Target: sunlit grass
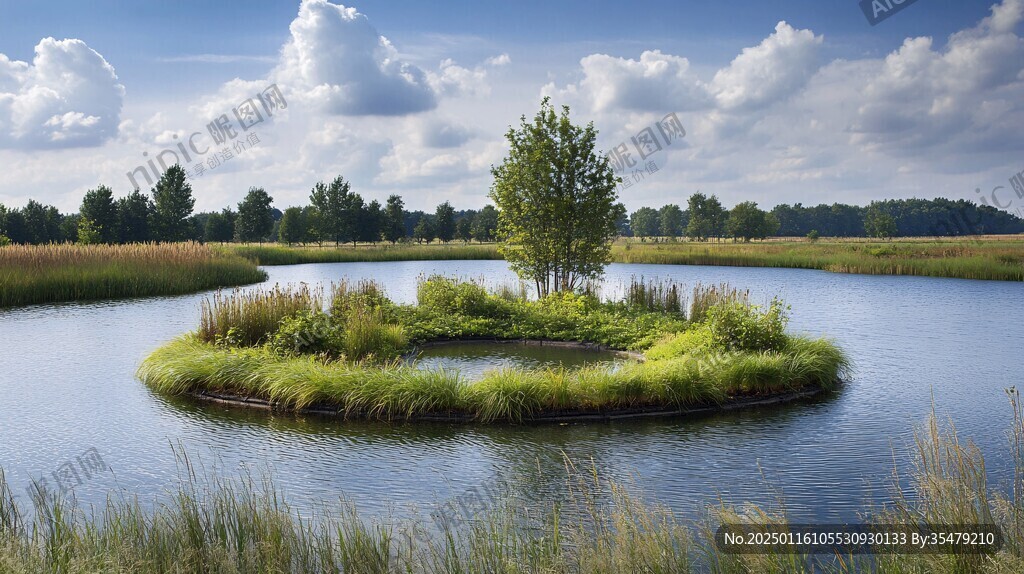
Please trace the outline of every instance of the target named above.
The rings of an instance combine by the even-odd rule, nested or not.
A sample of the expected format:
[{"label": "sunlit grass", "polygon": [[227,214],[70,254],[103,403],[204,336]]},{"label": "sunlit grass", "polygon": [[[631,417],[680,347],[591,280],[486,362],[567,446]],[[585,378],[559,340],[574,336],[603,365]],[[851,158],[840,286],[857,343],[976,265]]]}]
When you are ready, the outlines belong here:
[{"label": "sunlit grass", "polygon": [[0,307],[69,301],[93,300],[181,294],[219,287],[253,283],[265,280],[266,274],[246,259],[196,244],[72,245],[72,244],[31,246],[11,245],[0,248]]}]

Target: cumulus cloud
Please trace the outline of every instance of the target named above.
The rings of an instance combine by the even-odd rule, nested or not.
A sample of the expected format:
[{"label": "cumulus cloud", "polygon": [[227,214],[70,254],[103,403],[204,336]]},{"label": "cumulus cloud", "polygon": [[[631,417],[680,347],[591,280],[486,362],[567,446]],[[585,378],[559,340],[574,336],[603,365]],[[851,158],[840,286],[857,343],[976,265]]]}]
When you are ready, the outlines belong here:
[{"label": "cumulus cloud", "polygon": [[0,53],[0,147],[34,149],[97,146],[116,135],[125,89],[118,81],[114,68],[100,55],[80,40],[70,39],[59,41],[47,37],[37,44],[32,63],[13,61]]},{"label": "cumulus cloud", "polygon": [[785,22],[780,22],[773,33],[756,47],[746,48],[732,62],[728,67],[717,72],[711,84],[711,89],[719,106],[726,110],[738,108],[756,108],[766,105],[790,95],[802,88],[817,69],[818,54],[823,38],[808,30],[796,30]]},{"label": "cumulus cloud", "polygon": [[393,45],[372,26],[366,17],[354,8],[333,4],[324,0],[303,0],[297,17],[290,25],[291,38],[283,49],[281,60],[273,76],[289,89],[323,105],[331,113],[350,115],[401,115],[433,109],[436,105],[436,97],[425,72],[416,66],[402,61]]},{"label": "cumulus cloud", "polygon": [[488,58],[485,62],[488,65],[494,67],[498,67],[507,65],[511,63],[511,57],[506,53],[499,54],[501,55]]}]

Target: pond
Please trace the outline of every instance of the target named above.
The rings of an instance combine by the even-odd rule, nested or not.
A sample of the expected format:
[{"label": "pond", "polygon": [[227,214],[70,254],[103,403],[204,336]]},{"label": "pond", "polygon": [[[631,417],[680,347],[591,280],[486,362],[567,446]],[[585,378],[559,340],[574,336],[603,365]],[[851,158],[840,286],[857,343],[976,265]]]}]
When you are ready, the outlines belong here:
[{"label": "pond", "polygon": [[500,342],[470,341],[430,345],[418,350],[411,359],[412,364],[421,369],[442,369],[459,372],[467,381],[480,380],[487,371],[513,368],[530,369],[563,368],[567,370],[589,366],[601,366],[613,369],[629,358],[621,354],[589,348],[532,342]]},{"label": "pond", "polygon": [[[750,290],[756,302],[779,296],[792,306],[791,330],[832,337],[850,353],[857,369],[841,393],[806,402],[694,418],[510,427],[451,424],[388,424],[272,414],[168,398],[152,393],[133,376],[140,361],[157,346],[197,326],[202,294],[144,300],[40,306],[0,312],[0,465],[23,502],[31,478],[58,476],[87,452],[100,455],[110,471],[82,473],[71,483],[75,496],[86,503],[102,503],[108,491],[121,488],[149,501],[178,483],[177,450],[231,474],[243,467],[269,468],[287,497],[300,505],[346,497],[368,514],[404,513],[503,482],[528,503],[543,504],[565,495],[563,455],[591,462],[609,476],[626,481],[682,515],[692,516],[719,500],[772,505],[783,497],[791,519],[807,522],[854,520],[865,502],[884,502],[895,470],[906,477],[915,426],[923,423],[933,407],[941,417],[949,417],[988,454],[988,468],[997,487],[1011,481],[1005,445],[1010,415],[1003,389],[1020,383],[1021,342],[1024,338],[1024,284],[926,278],[847,275],[808,270],[612,264],[608,270],[609,289],[633,276],[693,283],[727,283]],[[501,260],[307,265],[268,268],[269,283],[380,279],[396,301],[414,302],[417,277],[435,273],[500,282],[514,277]]]}]

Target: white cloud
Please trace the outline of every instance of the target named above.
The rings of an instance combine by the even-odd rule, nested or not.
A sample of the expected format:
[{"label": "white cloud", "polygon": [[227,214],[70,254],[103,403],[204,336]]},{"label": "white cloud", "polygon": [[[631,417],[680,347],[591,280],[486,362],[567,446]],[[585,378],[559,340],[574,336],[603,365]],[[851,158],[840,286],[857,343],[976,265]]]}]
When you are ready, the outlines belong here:
[{"label": "white cloud", "polygon": [[125,89],[118,81],[115,71],[105,59],[80,40],[70,39],[60,41],[45,37],[35,48],[35,55],[32,64],[11,60],[0,53],[0,147],[28,149],[97,146],[116,135]]},{"label": "white cloud", "polygon": [[488,65],[494,67],[498,67],[507,65],[511,63],[511,57],[506,53],[499,54],[501,55],[488,58],[485,62]]},{"label": "white cloud", "polygon": [[423,70],[399,59],[397,51],[387,39],[379,34],[364,15],[351,8],[321,0],[303,0],[298,15],[290,25],[291,38],[282,51],[281,60],[272,76],[291,92],[321,105],[330,113],[346,115],[401,115],[433,109],[436,105],[436,97]]}]

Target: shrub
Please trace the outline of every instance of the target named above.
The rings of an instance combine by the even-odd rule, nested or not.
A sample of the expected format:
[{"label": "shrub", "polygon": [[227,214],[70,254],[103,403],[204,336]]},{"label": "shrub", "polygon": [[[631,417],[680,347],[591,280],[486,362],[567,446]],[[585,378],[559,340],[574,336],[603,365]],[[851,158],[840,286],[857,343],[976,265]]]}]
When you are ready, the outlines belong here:
[{"label": "shrub", "polygon": [[362,308],[357,308],[348,316],[344,326],[343,345],[347,358],[354,361],[367,360],[383,362],[395,359],[408,347],[409,341],[404,330],[400,325],[386,324],[381,311]]},{"label": "shrub", "polygon": [[445,314],[490,315],[495,311],[494,300],[483,287],[474,283],[461,281],[440,276],[432,276],[418,285],[417,292],[418,303],[432,311]]},{"label": "shrub", "polygon": [[329,315],[321,311],[302,310],[295,315],[283,318],[277,330],[270,339],[269,345],[275,352],[285,355],[314,354],[336,357],[344,351],[344,343],[340,331]]},{"label": "shrub", "polygon": [[708,309],[704,322],[714,345],[725,350],[744,350],[773,351],[782,348],[786,343],[785,329],[788,322],[788,308],[776,299],[770,305],[767,309],[734,301],[719,303]]}]

